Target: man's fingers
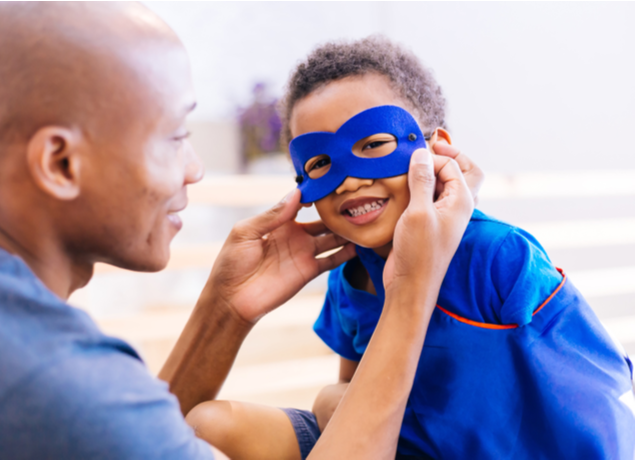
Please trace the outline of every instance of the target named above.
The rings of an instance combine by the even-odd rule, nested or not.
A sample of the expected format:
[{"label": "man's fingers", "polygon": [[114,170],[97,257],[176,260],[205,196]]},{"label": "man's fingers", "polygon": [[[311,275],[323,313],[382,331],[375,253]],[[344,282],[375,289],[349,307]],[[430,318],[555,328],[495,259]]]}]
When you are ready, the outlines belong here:
[{"label": "man's fingers", "polygon": [[322,221],[312,221],[314,222],[305,223],[301,224],[305,231],[312,236],[316,236],[328,233],[330,233],[330,231]]},{"label": "man's fingers", "polygon": [[418,149],[412,155],[408,175],[408,183],[411,197],[409,207],[427,206],[428,203],[432,203],[435,189],[435,182],[434,161],[432,156],[426,149]]},{"label": "man's fingers", "polygon": [[320,236],[315,239],[315,247],[316,249],[315,254],[318,255],[330,250],[337,248],[345,244],[349,241],[339,235],[331,234]]},{"label": "man's fingers", "polygon": [[301,193],[298,189],[294,189],[276,205],[265,212],[240,222],[234,226],[234,233],[242,238],[249,239],[255,239],[260,238],[281,226],[285,223],[295,218],[300,208],[299,202],[301,197]]},{"label": "man's fingers", "polygon": [[317,259],[319,273],[334,269],[341,264],[351,259],[356,256],[355,245],[352,243],[347,244],[341,249],[335,253],[327,257]]},{"label": "man's fingers", "polygon": [[434,150],[437,155],[454,159],[457,163],[465,177],[466,182],[476,202],[478,194],[484,180],[484,173],[470,158],[455,147],[449,144],[445,140],[441,140],[434,144]]},{"label": "man's fingers", "polygon": [[459,149],[452,145],[447,142],[448,141],[442,138],[436,141],[432,147],[433,154],[448,157],[454,159],[461,153]]},{"label": "man's fingers", "polygon": [[457,162],[453,160],[449,160],[439,171],[437,175],[437,180],[440,185],[441,190],[437,202],[440,203],[445,200],[446,202],[451,201],[452,205],[471,207],[473,208],[474,202],[467,185],[463,174]]}]

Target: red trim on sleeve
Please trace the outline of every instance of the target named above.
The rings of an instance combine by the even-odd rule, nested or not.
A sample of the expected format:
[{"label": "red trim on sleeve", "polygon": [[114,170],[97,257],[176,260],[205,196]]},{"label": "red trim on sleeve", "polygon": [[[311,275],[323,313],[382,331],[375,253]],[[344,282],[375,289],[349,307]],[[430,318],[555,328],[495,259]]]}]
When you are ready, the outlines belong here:
[{"label": "red trim on sleeve", "polygon": [[[439,305],[437,303],[436,307],[449,316],[463,323],[477,327],[488,329],[500,330],[517,328],[518,324],[512,324],[502,325],[473,321],[448,311]],[[562,269],[555,267],[563,277],[562,281],[549,297],[533,312],[532,316],[538,313],[542,308],[548,304],[551,300],[559,291],[565,283],[567,278]]]}]

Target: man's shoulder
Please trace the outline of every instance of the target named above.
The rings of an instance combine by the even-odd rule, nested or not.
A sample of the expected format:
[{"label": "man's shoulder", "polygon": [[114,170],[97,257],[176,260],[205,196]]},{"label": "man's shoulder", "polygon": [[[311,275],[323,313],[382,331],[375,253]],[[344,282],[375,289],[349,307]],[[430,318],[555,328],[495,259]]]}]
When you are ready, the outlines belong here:
[{"label": "man's shoulder", "polygon": [[165,384],[152,376],[133,349],[123,341],[103,335],[87,314],[66,304],[45,288],[21,260],[0,252],[0,452],[14,453],[17,458],[212,458],[209,448],[197,439],[183,420],[178,403]]},{"label": "man's shoulder", "polygon": [[105,353],[125,354],[138,359],[137,354],[123,341],[105,336],[86,313],[68,305],[58,298],[43,285],[20,259],[0,251],[0,405],[5,396],[13,391],[27,380],[57,362],[64,360],[79,360],[82,355],[96,352]]},{"label": "man's shoulder", "polygon": [[211,458],[208,447],[196,439],[192,431],[183,420],[177,399],[169,392],[167,384],[151,376],[140,360],[109,347],[92,345],[83,349],[79,346],[71,352],[60,354],[55,359],[44,362],[8,392],[0,396],[0,450],[18,453],[24,458]]}]

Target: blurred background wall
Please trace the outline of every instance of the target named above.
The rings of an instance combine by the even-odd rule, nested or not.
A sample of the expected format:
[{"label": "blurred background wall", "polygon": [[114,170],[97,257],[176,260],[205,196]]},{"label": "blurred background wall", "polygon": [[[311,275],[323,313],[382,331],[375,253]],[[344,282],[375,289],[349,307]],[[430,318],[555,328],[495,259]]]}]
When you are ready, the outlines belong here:
[{"label": "blurred background wall", "polygon": [[[147,2],[179,35],[190,53],[199,105],[191,119],[199,123],[222,123],[235,119],[237,109],[250,104],[252,87],[259,82],[267,83],[273,96],[280,96],[290,71],[313,47],[328,40],[353,39],[380,32],[412,49],[435,73],[448,99],[450,128],[455,140],[487,170],[507,172],[635,167],[635,145],[630,138],[635,121],[635,62],[633,58],[635,3],[518,2],[501,3],[459,2],[255,2]],[[206,157],[211,171],[232,170],[224,155],[213,154],[214,147],[201,141],[200,153]]]},{"label": "blurred background wall", "polygon": [[[270,109],[294,66],[315,46],[328,40],[353,39],[380,32],[412,49],[434,71],[448,99],[450,128],[454,141],[486,171],[488,177],[480,196],[480,209],[531,231],[583,292],[607,328],[628,351],[635,354],[635,148],[631,138],[635,131],[635,3],[507,3],[257,2],[145,2],[179,34],[190,54],[199,104],[190,121],[193,143],[207,166],[207,179],[189,189],[190,205],[183,215],[185,226],[173,243],[169,268],[158,274],[135,274],[101,264],[91,284],[73,297],[72,302],[91,312],[108,332],[129,339],[141,352],[153,373],[160,368],[190,313],[222,243],[234,223],[272,205],[294,186],[289,163],[266,133],[256,134],[258,122],[275,129]],[[310,330],[323,301],[325,283],[323,275],[287,304],[261,321],[246,341],[221,397],[308,408],[320,387],[337,379],[337,359]],[[244,148],[255,136],[262,155],[245,160]],[[303,220],[317,217],[311,208],[300,213]]]}]

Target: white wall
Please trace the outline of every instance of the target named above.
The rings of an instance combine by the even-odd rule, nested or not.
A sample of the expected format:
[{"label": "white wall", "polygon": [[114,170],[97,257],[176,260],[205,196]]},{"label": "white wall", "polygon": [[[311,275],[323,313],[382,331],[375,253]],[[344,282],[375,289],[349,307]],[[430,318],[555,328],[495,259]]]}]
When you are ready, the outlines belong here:
[{"label": "white wall", "polygon": [[516,171],[635,168],[635,149],[632,138],[635,133],[635,3],[397,3],[336,2],[316,3],[232,3],[146,2],[149,6],[168,22],[180,36],[190,52],[200,104],[193,119],[203,121],[232,118],[236,106],[248,102],[253,83],[266,80],[279,95],[293,65],[316,45],[327,40],[363,37],[379,31],[410,47],[435,71],[448,99],[450,128],[456,142],[488,171]]}]

